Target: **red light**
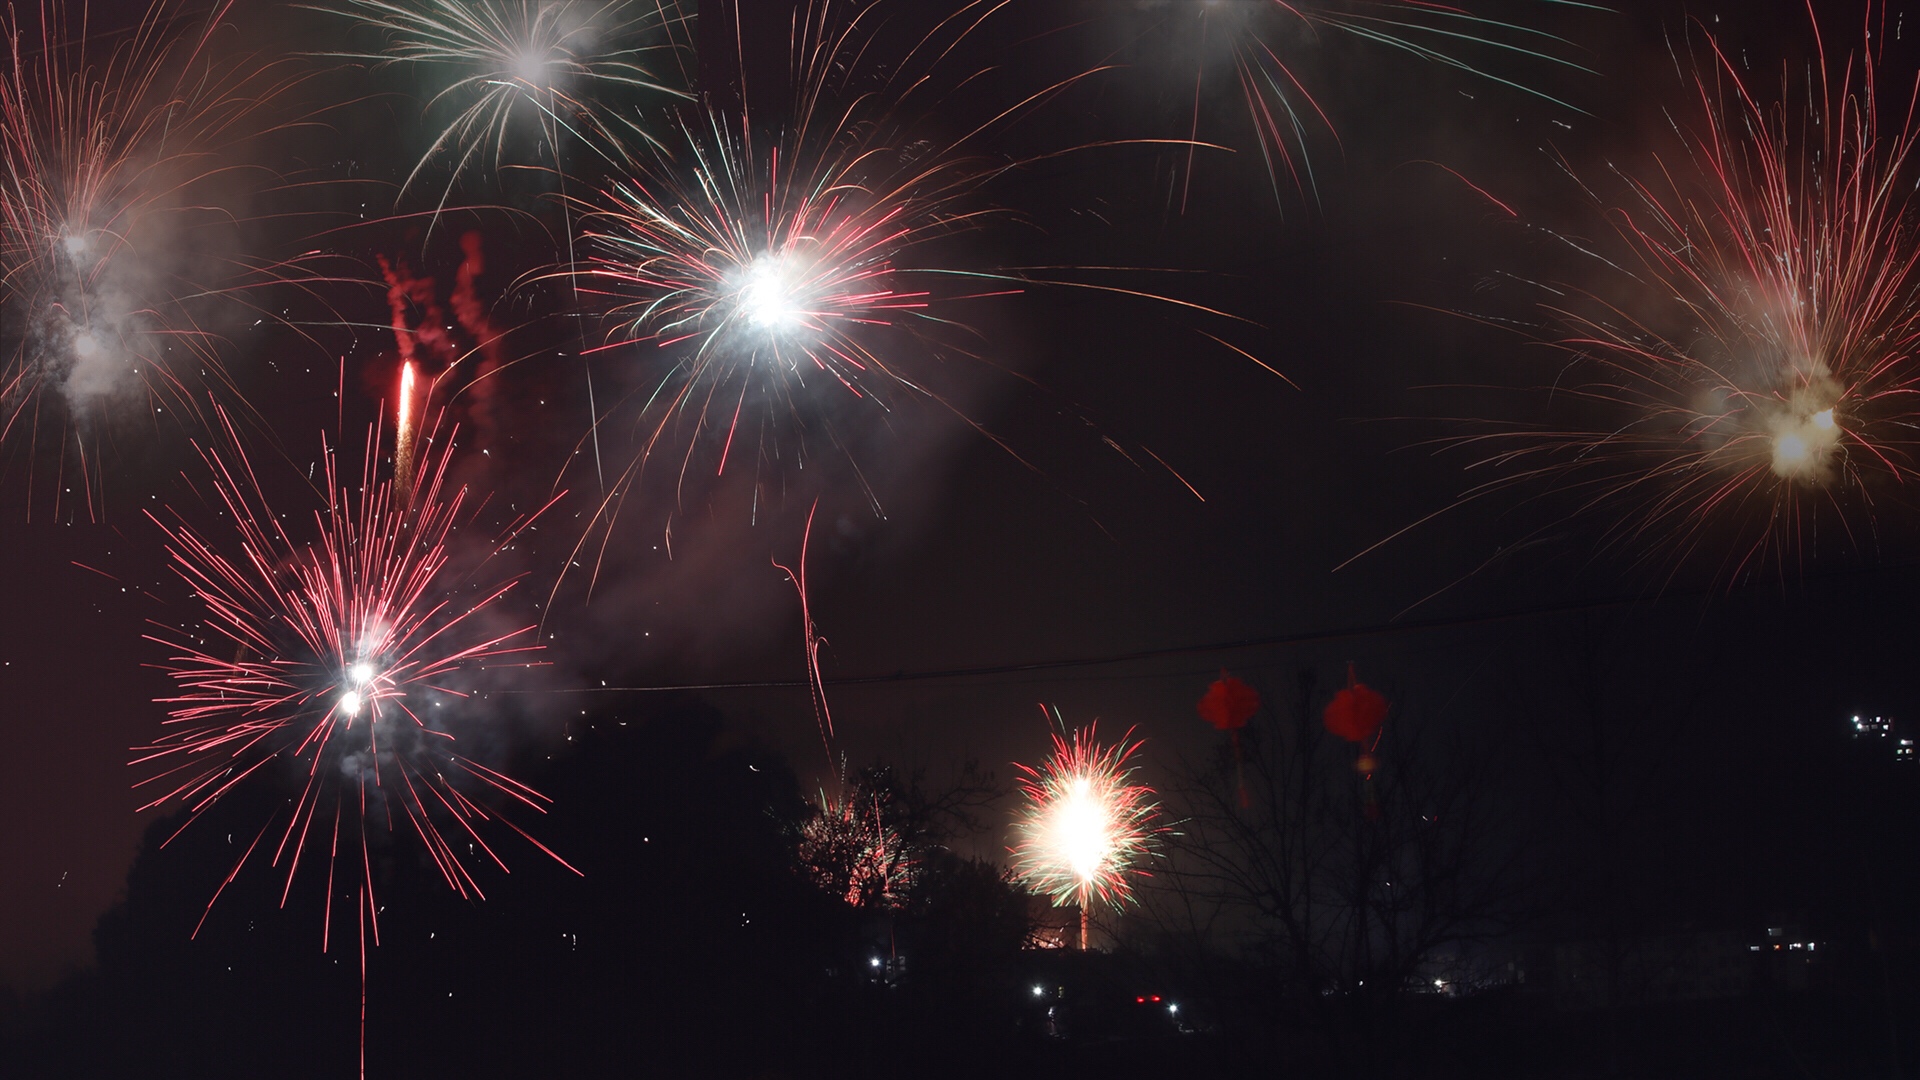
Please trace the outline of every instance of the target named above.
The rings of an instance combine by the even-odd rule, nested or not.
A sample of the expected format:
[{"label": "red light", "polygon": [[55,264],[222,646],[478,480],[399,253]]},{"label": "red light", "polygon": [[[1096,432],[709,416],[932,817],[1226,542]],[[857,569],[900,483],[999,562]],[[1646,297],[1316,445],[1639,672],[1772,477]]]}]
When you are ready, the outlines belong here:
[{"label": "red light", "polygon": [[1136,1003],[1145,1003],[1146,999],[1143,997],[1136,997]]},{"label": "red light", "polygon": [[1150,998],[1152,1002],[1157,1003],[1161,1002],[1162,998],[1158,995],[1154,995]]}]

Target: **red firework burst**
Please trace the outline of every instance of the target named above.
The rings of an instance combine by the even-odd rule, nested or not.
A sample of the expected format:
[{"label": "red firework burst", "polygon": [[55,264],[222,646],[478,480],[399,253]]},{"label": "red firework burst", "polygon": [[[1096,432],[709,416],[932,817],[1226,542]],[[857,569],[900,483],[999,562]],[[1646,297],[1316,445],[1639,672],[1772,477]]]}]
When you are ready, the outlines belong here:
[{"label": "red firework burst", "polygon": [[1761,96],[1708,32],[1693,65],[1686,107],[1671,114],[1682,150],[1639,172],[1616,170],[1628,197],[1605,209],[1614,246],[1573,246],[1594,262],[1612,300],[1596,289],[1566,290],[1544,308],[1562,329],[1551,341],[1560,353],[1546,419],[1520,430],[1510,426],[1459,441],[1496,451],[1482,463],[1501,472],[1475,495],[1538,481],[1580,496],[1579,511],[1606,514],[1606,539],[1642,560],[1658,555],[1712,561],[1723,579],[1810,553],[1816,522],[1827,518],[1856,540],[1886,497],[1919,477],[1912,454],[1920,397],[1919,236],[1910,222],[1915,115],[1911,91],[1901,112],[1890,116],[1878,107],[1877,43],[1885,39],[1872,24],[1864,51],[1837,62],[1827,55],[1814,21],[1816,61],[1805,83],[1786,73],[1778,101]]},{"label": "red firework burst", "polygon": [[[533,626],[501,629],[499,606],[515,581],[482,584],[478,569],[458,576],[450,571],[448,544],[471,521],[465,488],[448,485],[448,450],[422,453],[411,496],[372,474],[380,442],[371,433],[356,498],[339,482],[333,453],[326,454],[326,502],[303,540],[281,523],[244,454],[203,450],[217,507],[232,524],[235,535],[213,539],[181,520],[161,522],[175,570],[205,609],[198,623],[149,635],[173,653],[160,667],[173,677],[180,692],[166,699],[168,733],[138,751],[134,764],[163,770],[140,783],[162,789],[146,808],[177,804],[189,811],[182,831],[225,794],[243,783],[296,783],[300,791],[289,815],[268,820],[228,875],[229,883],[259,852],[284,876],[283,903],[307,854],[317,853],[326,865],[329,927],[336,874],[358,875],[363,917],[378,935],[369,850],[370,833],[410,833],[423,845],[449,887],[466,897],[483,891],[453,838],[501,863],[481,830],[495,820],[558,859],[504,815],[467,792],[478,787],[505,804],[544,813],[544,796],[459,752],[459,736],[480,723],[471,689],[480,670],[532,664]],[[533,519],[519,520],[488,552],[497,551]]]},{"label": "red firework burst", "polygon": [[[302,77],[284,62],[255,66],[247,57],[215,56],[209,45],[234,5],[221,3],[193,29],[176,3],[154,3],[130,29],[112,34],[93,24],[84,0],[75,12],[62,0],[42,0],[24,15],[10,6],[0,18],[7,53],[0,77],[0,304],[5,310],[4,357],[0,359],[0,439],[21,432],[38,443],[42,410],[55,414],[48,431],[69,429],[73,418],[97,419],[120,400],[145,398],[148,414],[197,412],[202,374],[223,382],[216,339],[203,325],[209,302],[241,299],[248,289],[292,275],[290,265],[249,261],[226,236],[234,187],[268,174],[238,166],[237,147],[273,127],[269,106]],[[72,449],[92,505],[95,449],[78,439]]]}]

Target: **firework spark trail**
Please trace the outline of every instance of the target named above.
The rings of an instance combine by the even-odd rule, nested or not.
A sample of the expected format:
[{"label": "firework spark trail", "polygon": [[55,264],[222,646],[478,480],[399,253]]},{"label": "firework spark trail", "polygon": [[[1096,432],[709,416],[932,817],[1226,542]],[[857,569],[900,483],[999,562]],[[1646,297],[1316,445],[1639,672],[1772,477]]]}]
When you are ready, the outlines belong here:
[{"label": "firework spark trail", "polygon": [[820,651],[826,643],[812,617],[807,580],[807,557],[814,517],[818,502],[809,512],[804,531],[799,561],[795,570],[776,561],[772,564],[783,573],[796,590],[801,607],[810,696],[823,746],[830,762],[834,758],[832,718],[820,666]]},{"label": "firework spark trail", "polygon": [[[1317,131],[1334,134],[1337,127],[1298,70],[1293,40],[1318,40],[1325,35],[1343,35],[1580,112],[1577,108],[1521,81],[1490,60],[1498,56],[1593,73],[1564,57],[1574,45],[1554,34],[1519,23],[1480,15],[1465,5],[1421,0],[1254,0],[1250,2],[1158,5],[1170,13],[1140,35],[1157,52],[1176,53],[1192,48],[1200,57],[1194,69],[1187,160],[1179,195],[1179,209],[1185,213],[1201,132],[1213,125],[1203,120],[1202,102],[1211,66],[1230,65],[1276,201],[1284,202],[1283,189],[1290,187],[1316,203],[1319,194],[1307,145]],[[1539,7],[1608,10],[1601,5],[1565,0],[1540,0]]]},{"label": "firework spark trail", "polygon": [[403,198],[430,163],[447,153],[454,159],[448,186],[439,201],[444,205],[462,174],[478,159],[490,155],[497,169],[504,162],[517,114],[531,108],[555,155],[561,132],[591,147],[604,127],[608,91],[638,91],[684,98],[688,94],[663,82],[647,59],[650,52],[678,53],[683,47],[674,36],[685,17],[663,0],[565,0],[536,4],[518,0],[434,0],[410,4],[378,0],[335,0],[312,9],[347,18],[380,31],[387,47],[379,53],[333,53],[335,58],[389,65],[408,65],[447,70],[452,77],[426,104],[429,113],[448,107],[455,111],[401,185]]},{"label": "firework spark trail", "polygon": [[[270,261],[205,254],[206,243],[182,244],[191,230],[235,223],[210,187],[271,178],[245,165],[239,149],[271,130],[304,120],[273,117],[278,100],[305,77],[288,64],[213,53],[210,42],[234,6],[221,3],[193,30],[176,35],[177,6],[158,2],[123,36],[91,38],[86,4],[75,14],[63,0],[41,0],[30,19],[11,6],[0,20],[7,47],[0,82],[0,302],[9,318],[7,352],[0,370],[0,439],[26,428],[37,436],[42,410],[65,414],[52,428],[89,423],[134,386],[142,389],[152,413],[198,414],[197,372],[231,392],[202,309],[216,299],[253,307],[248,291],[302,275],[302,260]],[[48,388],[59,390],[65,408],[43,400]],[[95,478],[81,468],[93,510]],[[74,448],[84,462],[89,452],[83,439]]]},{"label": "firework spark trail", "polygon": [[1053,754],[1038,768],[1017,764],[1025,807],[1014,827],[1013,865],[1015,873],[1034,889],[1051,896],[1056,906],[1073,905],[1080,909],[1081,949],[1087,947],[1087,911],[1095,898],[1116,908],[1133,900],[1132,875],[1145,872],[1136,865],[1152,851],[1158,808],[1151,788],[1131,781],[1136,767],[1128,763],[1142,744],[1131,740],[1131,731],[1110,747],[1097,742],[1094,724],[1067,735],[1053,733]]},{"label": "firework spark trail", "polygon": [[[133,763],[153,773],[137,784],[159,792],[143,809],[176,803],[188,812],[182,832],[238,784],[298,781],[299,795],[286,820],[269,819],[207,906],[259,852],[284,876],[283,905],[307,853],[317,850],[327,864],[329,925],[335,877],[356,877],[377,942],[369,832],[407,832],[417,838],[449,887],[464,896],[482,896],[479,881],[452,841],[463,840],[505,868],[481,830],[495,820],[557,860],[558,856],[464,789],[475,786],[503,803],[544,813],[544,796],[459,752],[456,733],[475,724],[466,681],[489,666],[534,664],[530,626],[502,632],[487,627],[514,580],[488,585],[448,572],[448,543],[462,527],[466,491],[446,481],[450,449],[424,454],[410,503],[371,473],[379,451],[377,430],[369,435],[357,500],[342,484],[332,451],[326,454],[327,507],[315,511],[313,538],[298,541],[273,510],[245,454],[202,449],[216,504],[238,533],[224,541],[150,514],[165,536],[175,570],[206,610],[197,626],[163,628],[148,637],[173,651],[162,664],[180,688],[166,699],[169,732],[137,752]],[[532,517],[518,521],[491,549],[497,553]],[[220,413],[228,438],[238,448],[238,436]]]},{"label": "firework spark trail", "polygon": [[1682,150],[1641,173],[1615,168],[1627,198],[1604,211],[1618,244],[1590,247],[1566,240],[1616,295],[1568,288],[1543,308],[1560,328],[1552,343],[1562,355],[1543,422],[1523,426],[1480,421],[1489,431],[1451,441],[1489,453],[1477,466],[1497,475],[1463,498],[1543,484],[1576,497],[1575,515],[1606,514],[1606,542],[1632,551],[1634,560],[1708,558],[1729,581],[1763,564],[1808,556],[1821,518],[1834,519],[1857,546],[1885,495],[1919,478],[1912,454],[1920,411],[1920,237],[1910,219],[1918,79],[1900,114],[1886,115],[1877,105],[1875,28],[1866,50],[1839,62],[1828,58],[1815,21],[1816,62],[1804,86],[1784,74],[1779,103],[1760,97],[1709,33],[1692,55],[1688,108],[1669,115]]}]

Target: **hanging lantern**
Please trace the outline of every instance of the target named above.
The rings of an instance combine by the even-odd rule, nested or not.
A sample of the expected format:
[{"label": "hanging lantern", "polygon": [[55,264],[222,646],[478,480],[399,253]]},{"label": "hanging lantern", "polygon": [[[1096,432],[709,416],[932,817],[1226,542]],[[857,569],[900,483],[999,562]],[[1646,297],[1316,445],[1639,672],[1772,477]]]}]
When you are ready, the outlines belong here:
[{"label": "hanging lantern", "polygon": [[1260,700],[1256,691],[1246,683],[1227,674],[1223,668],[1220,679],[1213,682],[1197,706],[1200,716],[1222,732],[1233,732],[1245,727],[1248,721],[1259,708]]},{"label": "hanging lantern", "polygon": [[1350,662],[1348,666],[1348,686],[1337,693],[1324,711],[1323,722],[1328,731],[1349,742],[1364,743],[1374,739],[1386,718],[1389,706],[1387,700],[1380,694],[1357,680],[1355,666]]},{"label": "hanging lantern", "polygon": [[1197,705],[1200,716],[1220,731],[1230,733],[1233,742],[1239,803],[1244,809],[1250,805],[1244,779],[1244,760],[1240,745],[1239,733],[1260,706],[1258,694],[1247,683],[1229,675],[1223,667],[1220,679],[1213,682]]}]

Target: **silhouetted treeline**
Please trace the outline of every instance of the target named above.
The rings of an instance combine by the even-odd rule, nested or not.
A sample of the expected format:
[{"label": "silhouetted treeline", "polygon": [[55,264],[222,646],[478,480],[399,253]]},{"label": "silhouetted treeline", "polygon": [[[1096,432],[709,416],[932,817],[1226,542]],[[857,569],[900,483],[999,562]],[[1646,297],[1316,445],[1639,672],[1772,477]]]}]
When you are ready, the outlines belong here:
[{"label": "silhouetted treeline", "polygon": [[[898,889],[851,904],[840,877],[827,886],[800,861],[802,831],[821,812],[778,758],[732,739],[717,713],[690,702],[583,717],[569,738],[501,764],[555,800],[550,813],[513,818],[581,872],[576,874],[504,828],[481,829],[511,872],[472,857],[486,899],[458,897],[408,836],[370,846],[380,942],[366,949],[366,1075],[493,1077],[1014,1075],[1174,1076],[1226,1071],[1310,1077],[1719,1076],[1889,1075],[1914,1065],[1915,942],[1895,845],[1915,807],[1909,775],[1886,762],[1829,762],[1888,870],[1818,888],[1844,901],[1790,931],[1829,950],[1815,966],[1739,952],[1752,981],[1732,992],[1683,982],[1701,945],[1751,947],[1638,918],[1609,939],[1605,907],[1568,903],[1566,871],[1534,849],[1539,822],[1502,821],[1489,773],[1506,760],[1401,715],[1369,791],[1353,770],[1353,752],[1312,725],[1318,689],[1298,683],[1245,736],[1164,791],[1175,832],[1138,916],[1095,922],[1109,949],[1088,955],[1052,947],[1073,913],[1051,912],[991,861],[957,855],[955,841],[994,819],[994,779],[971,769],[948,791],[878,765],[849,776],[847,791],[880,814],[913,865]],[[238,787],[183,831],[178,817],[153,822],[120,902],[99,923],[95,968],[43,995],[0,1003],[0,1057],[7,1077],[351,1077],[359,1074],[361,930],[351,892],[327,898],[324,852],[310,846],[291,891],[269,861],[294,788],[258,783]],[[264,834],[253,862],[206,908],[246,846]]]}]

